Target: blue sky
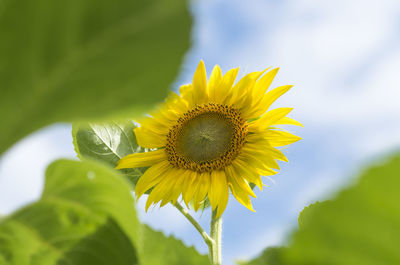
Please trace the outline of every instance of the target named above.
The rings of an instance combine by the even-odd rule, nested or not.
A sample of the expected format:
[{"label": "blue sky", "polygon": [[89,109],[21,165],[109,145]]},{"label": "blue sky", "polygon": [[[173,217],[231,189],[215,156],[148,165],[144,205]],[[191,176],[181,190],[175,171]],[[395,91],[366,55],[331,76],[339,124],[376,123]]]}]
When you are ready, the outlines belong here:
[{"label": "blue sky", "polygon": [[[267,246],[283,244],[289,232],[295,228],[299,211],[310,202],[332,196],[337,188],[351,184],[363,165],[372,159],[400,147],[400,2],[396,0],[333,1],[307,0],[277,1],[201,0],[192,2],[192,12],[194,16],[193,45],[186,57],[175,86],[189,82],[200,58],[204,60],[209,72],[214,64],[219,64],[224,71],[240,66],[240,75],[271,66],[280,66],[280,71],[272,86],[293,84],[295,88],[276,103],[275,107],[288,106],[295,108],[291,116],[303,122],[305,128],[288,128],[305,139],[284,150],[290,162],[281,164],[282,171],[274,179],[276,184],[266,181],[271,186],[262,192],[256,191],[258,198],[252,201],[257,213],[252,213],[231,198],[224,216],[223,246],[224,264],[234,264],[234,259],[252,258]],[[15,145],[0,159],[0,214],[7,214],[26,203],[39,198],[43,183],[43,173],[48,163],[59,157],[75,158],[70,130],[71,126],[67,124],[57,124],[38,131]],[[199,235],[183,217],[172,207],[151,210],[149,214],[144,214],[143,208],[144,200],[140,200],[138,207],[142,220],[168,234],[173,234],[189,245],[193,245],[204,254],[207,250]],[[196,215],[203,226],[208,226],[209,211]]]}]

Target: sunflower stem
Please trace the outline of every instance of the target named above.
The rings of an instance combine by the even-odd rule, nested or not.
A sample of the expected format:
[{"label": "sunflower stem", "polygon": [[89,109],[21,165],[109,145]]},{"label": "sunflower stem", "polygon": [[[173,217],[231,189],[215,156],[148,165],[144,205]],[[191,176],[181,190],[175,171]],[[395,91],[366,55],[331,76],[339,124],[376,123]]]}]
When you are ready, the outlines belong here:
[{"label": "sunflower stem", "polygon": [[222,233],[222,217],[217,217],[217,212],[215,209],[213,212],[212,210],[212,215],[210,227],[210,234],[212,239],[212,243],[211,248],[209,245],[209,252],[210,260],[212,265],[221,265],[222,263],[221,245],[222,245],[221,237]]},{"label": "sunflower stem", "polygon": [[209,247],[209,250],[213,243],[214,243],[212,238],[208,235],[198,222],[192,217],[186,209],[184,209],[182,205],[177,202],[174,205],[188,220],[196,229],[200,234],[203,238],[205,242]]}]

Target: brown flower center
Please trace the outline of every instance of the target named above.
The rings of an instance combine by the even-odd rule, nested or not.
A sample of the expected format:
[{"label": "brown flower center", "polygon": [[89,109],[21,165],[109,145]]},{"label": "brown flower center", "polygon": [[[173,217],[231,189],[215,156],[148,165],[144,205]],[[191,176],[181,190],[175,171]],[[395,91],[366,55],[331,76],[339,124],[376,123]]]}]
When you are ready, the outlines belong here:
[{"label": "brown flower center", "polygon": [[242,118],[237,110],[228,106],[211,103],[200,105],[184,114],[170,130],[167,139],[166,151],[168,156],[168,159],[172,165],[181,168],[188,169],[200,172],[204,172],[221,169],[230,164],[239,153],[247,135],[247,126],[246,121]]}]

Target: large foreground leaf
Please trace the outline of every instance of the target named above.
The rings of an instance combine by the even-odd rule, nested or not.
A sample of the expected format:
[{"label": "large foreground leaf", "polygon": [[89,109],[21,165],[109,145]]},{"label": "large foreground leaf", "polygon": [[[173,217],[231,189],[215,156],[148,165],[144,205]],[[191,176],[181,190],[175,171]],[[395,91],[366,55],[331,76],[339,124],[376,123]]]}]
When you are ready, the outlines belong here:
[{"label": "large foreground leaf", "polygon": [[[312,215],[316,214],[315,213],[315,211],[319,211],[317,210],[330,202],[326,201],[322,202],[316,201],[318,202],[313,203],[306,207],[301,211],[299,215],[298,220],[299,229],[301,229],[305,223],[307,226],[307,222],[311,222],[309,221],[312,220]],[[311,219],[310,217],[311,215]]]},{"label": "large foreground leaf", "polygon": [[400,160],[398,155],[385,165],[374,167],[365,172],[357,185],[340,193],[336,199],[319,204],[309,209],[310,213],[304,212],[303,223],[299,232],[294,235],[293,242],[287,254],[289,264],[315,265],[319,264],[334,265],[391,265],[400,264]]},{"label": "large foreground leaf", "polygon": [[[339,193],[335,199],[321,203],[317,203],[305,208],[299,218],[300,229],[292,237],[289,247],[279,255],[284,258],[276,265],[400,265],[400,155],[385,164],[371,168],[365,172],[359,180],[358,184]],[[248,264],[272,264],[267,262],[263,263],[257,262],[262,260],[263,255]]]},{"label": "large foreground leaf", "polygon": [[116,171],[103,166],[95,162],[87,161],[82,162],[65,160],[61,160],[53,163],[48,168],[46,174],[46,181],[41,200],[64,200],[81,205],[101,214],[105,214],[116,220],[119,225],[123,228],[131,239],[137,240],[139,223],[134,206],[135,202],[131,192],[133,188],[127,180]]},{"label": "large foreground leaf", "polygon": [[22,137],[37,129],[54,122],[101,118],[123,112],[132,116],[137,115],[165,96],[168,88],[176,75],[184,53],[189,45],[189,34],[191,21],[185,0],[117,0],[113,1],[99,0],[74,0],[62,1],[40,0],[1,0],[0,5],[0,80],[1,87],[0,110],[2,117],[2,128],[0,132],[0,154]]},{"label": "large foreground leaf", "polygon": [[119,225],[111,219],[107,219],[77,205],[60,202],[48,202],[44,201],[26,207],[3,222],[0,226],[0,252],[10,264],[20,265],[27,264],[50,265],[57,264],[80,265],[85,264],[89,265],[99,263],[125,265],[138,264],[138,258],[136,249]]},{"label": "large foreground leaf", "polygon": [[140,226],[136,216],[130,184],[121,176],[112,170],[92,162],[81,162],[62,160],[54,163],[47,169],[45,189],[41,199],[37,202],[25,207],[0,222],[0,257],[10,264],[38,264],[42,265],[51,264],[86,265],[103,263],[104,264],[138,264],[139,260],[138,253]]}]

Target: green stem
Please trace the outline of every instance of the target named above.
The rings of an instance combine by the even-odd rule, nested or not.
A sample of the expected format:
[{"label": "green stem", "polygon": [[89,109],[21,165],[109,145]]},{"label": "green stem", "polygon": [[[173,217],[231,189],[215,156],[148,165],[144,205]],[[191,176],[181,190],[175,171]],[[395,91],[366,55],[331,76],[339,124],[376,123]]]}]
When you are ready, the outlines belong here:
[{"label": "green stem", "polygon": [[191,216],[187,210],[182,207],[177,201],[174,206],[181,212],[196,229],[200,234],[203,238],[205,243],[209,246],[209,253],[210,261],[212,265],[221,265],[222,263],[221,245],[222,223],[222,217],[216,217],[217,213],[215,209],[212,213],[210,228],[210,233],[211,237],[207,234],[197,221]]},{"label": "green stem", "polygon": [[188,219],[200,234],[203,238],[205,242],[209,247],[209,249],[212,244],[213,246],[213,241],[210,237],[204,230],[196,220],[191,216],[187,210],[183,208],[184,207],[177,202],[176,202],[174,206]]},{"label": "green stem", "polygon": [[213,241],[211,246],[209,245],[210,260],[212,265],[221,265],[222,263],[221,245],[222,223],[222,217],[216,217],[217,213],[215,209],[212,213],[210,232],[211,237]]}]

